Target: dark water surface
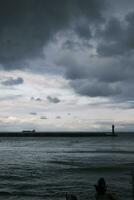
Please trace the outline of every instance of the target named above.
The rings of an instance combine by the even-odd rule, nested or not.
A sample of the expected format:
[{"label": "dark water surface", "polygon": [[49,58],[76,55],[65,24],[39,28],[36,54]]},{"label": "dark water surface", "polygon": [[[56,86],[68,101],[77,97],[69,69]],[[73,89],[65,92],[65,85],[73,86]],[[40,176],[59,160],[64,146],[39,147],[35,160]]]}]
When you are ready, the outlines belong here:
[{"label": "dark water surface", "polygon": [[0,138],[0,199],[5,200],[31,200],[54,199],[56,200],[65,199],[65,192],[70,192],[76,194],[81,199],[95,199],[94,195],[95,195],[94,185],[99,177],[105,177],[108,183],[108,190],[115,193],[119,200],[132,199],[131,170],[134,169],[134,134],[123,134],[118,137],[105,137],[71,138],[61,137],[45,138]]}]

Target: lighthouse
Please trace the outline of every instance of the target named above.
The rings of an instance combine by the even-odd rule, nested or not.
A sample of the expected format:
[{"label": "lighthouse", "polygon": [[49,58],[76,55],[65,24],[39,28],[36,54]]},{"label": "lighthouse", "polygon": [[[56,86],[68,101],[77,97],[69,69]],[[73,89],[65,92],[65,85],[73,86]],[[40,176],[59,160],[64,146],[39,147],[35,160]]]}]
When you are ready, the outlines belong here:
[{"label": "lighthouse", "polygon": [[116,126],[112,125],[112,135],[115,135],[115,127]]}]

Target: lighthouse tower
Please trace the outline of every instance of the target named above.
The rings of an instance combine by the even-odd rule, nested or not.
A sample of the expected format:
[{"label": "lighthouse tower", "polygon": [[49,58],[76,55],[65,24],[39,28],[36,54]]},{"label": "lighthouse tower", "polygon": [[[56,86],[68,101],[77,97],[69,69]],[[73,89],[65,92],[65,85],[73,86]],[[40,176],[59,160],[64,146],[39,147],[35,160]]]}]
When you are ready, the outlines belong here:
[{"label": "lighthouse tower", "polygon": [[116,126],[112,125],[112,135],[115,136],[115,127]]}]

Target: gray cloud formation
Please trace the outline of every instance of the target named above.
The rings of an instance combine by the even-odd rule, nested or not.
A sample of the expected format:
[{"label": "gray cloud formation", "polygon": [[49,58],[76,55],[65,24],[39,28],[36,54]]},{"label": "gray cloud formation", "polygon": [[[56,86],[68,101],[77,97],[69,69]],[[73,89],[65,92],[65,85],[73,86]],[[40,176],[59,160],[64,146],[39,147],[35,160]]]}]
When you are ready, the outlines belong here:
[{"label": "gray cloud formation", "polygon": [[98,34],[102,41],[98,46],[98,51],[99,55],[104,56],[115,56],[122,55],[126,53],[128,54],[130,52],[134,50],[134,12],[130,12],[126,17],[125,15],[125,19],[121,22],[119,19],[115,18],[110,19],[106,25],[104,30],[99,32]]},{"label": "gray cloud formation", "polygon": [[44,120],[49,119],[45,116],[41,116],[40,119]]},{"label": "gray cloud formation", "polygon": [[106,84],[103,82],[91,81],[87,79],[83,79],[79,80],[71,81],[72,88],[73,87],[76,91],[76,92],[82,95],[93,97],[99,97],[97,96],[106,97],[118,95],[121,93],[121,89],[116,85],[112,84]]},{"label": "gray cloud formation", "polygon": [[76,24],[76,27],[74,29],[75,32],[78,36],[80,38],[88,41],[91,37],[92,39],[92,34],[89,26],[88,21],[83,21],[85,22],[81,21],[83,22]]},{"label": "gray cloud formation", "polygon": [[29,114],[34,116],[38,114],[35,112],[32,112]]},{"label": "gray cloud formation", "polygon": [[[134,97],[133,93],[134,87],[134,83],[133,79],[134,75],[134,39],[134,11],[129,11],[128,13],[122,16],[122,18],[115,16],[113,17],[112,15],[108,17],[107,21],[104,22],[102,26],[97,27],[94,32],[95,33],[92,37],[95,43],[95,49],[97,54],[88,57],[84,55],[84,51],[79,52],[75,53],[73,48],[70,48],[70,52],[61,52],[57,62],[60,66],[64,66],[66,71],[65,77],[70,80],[70,85],[75,91],[81,95],[84,95],[92,97],[107,97],[119,99],[121,101],[132,100]],[[89,47],[89,51],[93,49]]]},{"label": "gray cloud formation", "polygon": [[79,24],[79,20],[83,18],[83,21],[86,21],[91,24],[96,24],[101,22],[104,20],[102,14],[103,8],[104,10],[105,0],[89,0],[91,1],[86,0],[82,1],[83,0],[48,0],[28,0],[30,1],[24,0],[1,0],[0,4],[0,63],[2,63],[7,70],[11,69],[23,67],[23,60],[37,56],[41,56],[43,47],[50,39],[54,38],[57,32],[62,31],[69,29],[76,29],[74,30],[80,37],[89,38],[90,36],[90,30],[84,25]]},{"label": "gray cloud formation", "polygon": [[9,100],[7,101],[12,100],[10,101],[15,100],[23,97],[22,96],[22,95],[5,95],[4,97],[0,97],[0,101],[4,101]]},{"label": "gray cloud formation", "polygon": [[23,78],[19,77],[15,79],[11,77],[10,77],[6,80],[1,82],[2,85],[7,86],[11,86],[23,84],[24,81]]},{"label": "gray cloud formation", "polygon": [[35,98],[36,97],[31,97],[31,100],[34,101],[41,102],[43,100],[39,97]]},{"label": "gray cloud formation", "polygon": [[60,99],[56,97],[47,96],[47,100],[51,103],[59,103],[60,101]]},{"label": "gray cloud formation", "polygon": [[56,116],[56,119],[61,119],[61,116]]},{"label": "gray cloud formation", "polygon": [[[134,73],[134,66],[133,61],[134,63],[133,55],[125,57],[110,59],[109,60],[105,62],[106,61],[100,59],[95,62],[92,63],[92,59],[91,58],[91,63],[89,58],[89,63],[84,65],[84,64],[80,66],[72,73],[71,72],[76,68],[66,68],[67,72],[66,74],[66,78],[69,79],[71,87],[75,90],[78,94],[91,97],[106,97],[115,98],[121,101],[132,100],[134,97],[134,92],[133,94],[134,86],[134,79],[133,81]],[[74,74],[74,76],[71,75]]]},{"label": "gray cloud formation", "polygon": [[[0,62],[6,70],[21,68],[23,69],[25,60],[42,56],[43,48],[48,47],[50,41],[54,43],[58,33],[62,33],[65,38],[60,38],[60,42],[65,39],[61,49],[55,48],[56,52],[56,58],[54,58],[49,55],[49,61],[53,60],[51,64],[55,67],[55,71],[59,71],[63,68],[64,77],[70,81],[70,85],[78,94],[93,97],[102,97],[117,98],[121,101],[122,99],[129,100],[133,99],[134,81],[133,82],[134,72],[134,13],[133,8],[134,2],[131,0],[127,4],[125,0],[119,0],[115,3],[107,0],[59,0],[38,0],[40,1],[33,0],[25,1],[17,0],[2,0],[0,8]],[[57,103],[61,102],[58,98],[48,97],[49,102]],[[95,56],[91,58],[91,52],[89,51],[95,52]],[[41,98],[34,98],[31,100],[41,101]],[[67,36],[68,32],[74,36],[72,37]],[[85,52],[87,53],[85,57]]]}]

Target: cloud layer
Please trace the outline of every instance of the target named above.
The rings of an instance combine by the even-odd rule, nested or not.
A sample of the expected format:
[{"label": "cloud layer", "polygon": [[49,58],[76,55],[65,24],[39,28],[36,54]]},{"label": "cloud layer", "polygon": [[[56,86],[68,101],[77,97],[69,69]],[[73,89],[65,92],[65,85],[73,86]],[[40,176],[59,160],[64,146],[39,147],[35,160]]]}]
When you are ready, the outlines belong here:
[{"label": "cloud layer", "polygon": [[[27,60],[40,57],[46,61],[39,70],[45,72],[45,67],[47,73],[47,65],[55,66],[55,71],[58,70],[59,66],[64,69],[66,79],[70,80],[70,86],[74,88],[80,95],[95,96],[117,96],[126,95],[124,89],[124,85],[129,84],[129,80],[133,78],[133,61],[134,39],[134,30],[133,26],[134,16],[134,11],[127,9],[126,13],[124,7],[121,6],[120,0],[117,5],[121,7],[123,11],[121,17],[116,15],[115,4],[111,4],[105,0],[100,1],[98,0],[85,1],[79,0],[65,0],[64,2],[60,0],[56,1],[39,0],[38,2],[34,0],[24,1],[17,0],[9,1],[1,1],[0,13],[1,17],[0,23],[1,27],[0,36],[0,62],[6,70],[28,68]],[[15,80],[10,79],[2,83],[4,84],[19,84],[23,83],[23,79],[19,78]],[[54,54],[52,54],[52,48],[48,49],[50,43],[55,44]],[[80,89],[78,87],[79,83],[81,84]],[[107,9],[109,9],[109,16],[108,14]],[[125,1],[123,1],[123,5],[125,5]],[[53,71],[54,67],[50,70]]]},{"label": "cloud layer", "polygon": [[59,103],[60,101],[61,100],[56,97],[47,96],[47,100],[52,103]]},{"label": "cloud layer", "polygon": [[[119,0],[115,1],[103,0],[38,0],[1,0],[0,5],[0,88],[1,90],[0,99],[2,107],[2,116],[9,117],[2,119],[4,123],[18,121],[23,124],[25,118],[32,120],[28,122],[32,124],[37,123],[39,127],[42,127],[44,122],[49,123],[50,126],[55,123],[55,119],[60,119],[59,121],[64,125],[68,120],[70,128],[74,126],[73,120],[77,120],[77,125],[88,127],[88,122],[84,119],[87,119],[89,114],[94,118],[94,125],[95,120],[98,116],[98,109],[102,109],[109,114],[104,114],[105,120],[101,111],[99,117],[105,122],[110,115],[110,123],[114,121],[113,115],[117,115],[116,108],[121,112],[125,111],[125,116],[129,115],[127,123],[132,123],[131,119],[133,118],[134,90],[134,0]],[[122,115],[118,115],[116,119],[121,118],[121,123],[125,122],[124,118],[122,119]],[[15,116],[11,116],[13,112]],[[70,117],[67,113],[71,113]]]},{"label": "cloud layer", "polygon": [[11,86],[23,84],[24,81],[23,78],[20,77],[16,78],[8,77],[10,78],[8,78],[0,83],[3,85],[6,86]]},{"label": "cloud layer", "polygon": [[[85,0],[84,3],[80,0],[60,0],[56,1],[52,0],[39,0],[38,2],[35,0],[23,1],[19,0],[12,0],[14,1],[6,0],[1,0],[0,13],[0,61],[6,69],[12,69],[17,68],[24,67],[23,60],[31,58],[35,56],[41,56],[43,46],[47,44],[50,40],[54,39],[57,32],[64,31],[68,29],[74,30],[78,36],[86,39],[90,38],[90,32],[86,25],[86,21],[91,22],[91,24],[99,23],[103,20],[102,13],[104,2],[104,0],[101,1],[97,0]],[[79,23],[79,19],[81,22],[81,18],[84,24]]]}]

